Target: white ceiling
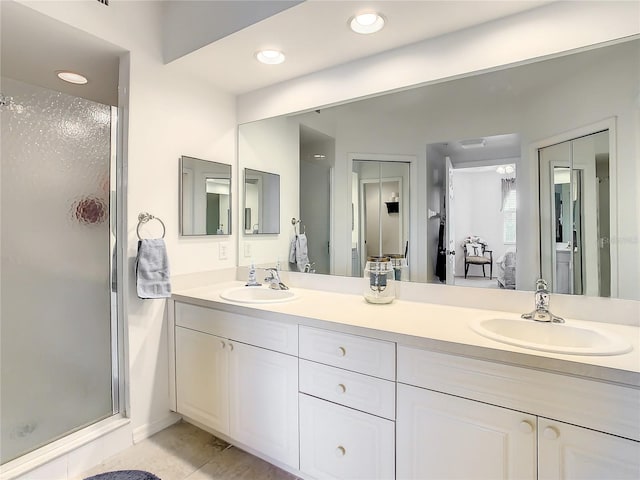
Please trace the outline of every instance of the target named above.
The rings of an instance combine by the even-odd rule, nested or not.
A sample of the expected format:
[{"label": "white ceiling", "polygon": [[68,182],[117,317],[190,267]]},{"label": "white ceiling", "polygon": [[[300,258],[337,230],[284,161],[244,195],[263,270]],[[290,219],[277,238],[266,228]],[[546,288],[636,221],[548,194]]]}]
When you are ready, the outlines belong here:
[{"label": "white ceiling", "polygon": [[[16,2],[0,0],[1,68],[2,75],[53,90],[84,98],[108,105],[117,105],[119,58],[124,50],[105,41],[46,16]],[[60,80],[55,72],[60,70],[68,70],[85,74],[89,81],[85,86],[74,85]]]},{"label": "white ceiling", "polygon": [[[282,9],[278,1],[260,0],[266,4],[277,4],[257,12],[241,14],[256,4],[255,0],[236,0],[216,3],[216,8],[202,8],[202,2],[171,0],[165,7],[164,42],[179,40],[181,49],[197,48],[204,38],[202,28],[191,28],[187,18],[195,13],[206,19],[215,16],[212,26],[228,23],[226,32],[233,32],[168,64],[166,68],[179,68],[185,75],[201,77],[215,87],[234,94],[240,94],[340,64],[514,14],[549,3],[551,0],[486,0],[351,1],[308,0],[292,7],[295,1],[284,2],[288,8],[265,19],[260,18]],[[108,104],[116,104],[117,92],[118,59],[123,50],[91,35],[52,19],[18,3],[1,0],[2,16],[2,73],[13,78]],[[384,14],[388,23],[381,32],[366,36],[353,33],[347,28],[347,21],[354,13],[374,9]],[[265,47],[282,49],[288,58],[284,64],[267,66],[258,63],[253,56],[256,51]],[[85,72],[91,82],[81,88],[61,81],[52,73],[61,68]],[[112,4],[126,9],[125,1]],[[178,22],[169,29],[167,22]]]},{"label": "white ceiling", "polygon": [[[172,62],[190,75],[200,76],[220,89],[237,94],[243,93],[351,61],[525,11],[552,2],[548,0],[470,1],[449,0],[441,1],[432,0],[352,1],[308,0],[218,40]],[[370,9],[381,12],[387,20],[385,28],[374,35],[360,35],[350,31],[346,23],[352,15]],[[280,65],[262,65],[255,60],[254,53],[261,48],[278,48],[285,53],[287,61]]]}]

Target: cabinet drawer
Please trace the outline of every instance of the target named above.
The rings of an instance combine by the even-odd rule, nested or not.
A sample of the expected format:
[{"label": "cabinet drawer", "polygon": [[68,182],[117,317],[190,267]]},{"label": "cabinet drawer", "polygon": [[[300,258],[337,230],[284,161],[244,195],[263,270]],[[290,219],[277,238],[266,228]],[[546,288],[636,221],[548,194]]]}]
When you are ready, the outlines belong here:
[{"label": "cabinet drawer", "polygon": [[389,380],[395,380],[395,343],[353,335],[335,332],[304,326],[299,327],[299,343],[300,357],[306,359]]},{"label": "cabinet drawer", "polygon": [[231,339],[244,343],[296,356],[298,352],[298,344],[297,325],[289,323],[266,320],[183,303],[175,302],[175,319],[176,325],[198,331]]},{"label": "cabinet drawer", "polygon": [[305,360],[299,360],[299,387],[301,392],[305,393],[366,412],[393,420],[395,416],[395,383],[393,382]]},{"label": "cabinet drawer", "polygon": [[301,394],[300,399],[300,444],[301,448],[300,463],[301,471],[315,478],[324,479],[393,479],[395,474],[395,456],[394,423],[387,420]]}]

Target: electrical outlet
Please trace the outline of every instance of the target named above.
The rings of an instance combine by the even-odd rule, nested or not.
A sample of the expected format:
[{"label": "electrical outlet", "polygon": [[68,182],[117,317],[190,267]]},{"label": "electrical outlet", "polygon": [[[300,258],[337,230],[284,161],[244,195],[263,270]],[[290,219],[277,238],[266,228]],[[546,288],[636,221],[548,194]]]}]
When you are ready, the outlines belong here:
[{"label": "electrical outlet", "polygon": [[220,242],[219,244],[218,242],[219,254],[219,260],[227,260],[228,258],[228,243],[226,242]]},{"label": "electrical outlet", "polygon": [[252,256],[252,253],[251,244],[247,242],[245,242],[244,245],[244,257],[247,258]]}]

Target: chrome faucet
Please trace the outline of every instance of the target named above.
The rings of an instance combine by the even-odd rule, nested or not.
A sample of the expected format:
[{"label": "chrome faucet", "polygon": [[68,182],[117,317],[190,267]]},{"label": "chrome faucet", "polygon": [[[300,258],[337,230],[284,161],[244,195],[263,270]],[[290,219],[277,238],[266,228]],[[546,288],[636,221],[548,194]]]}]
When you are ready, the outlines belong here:
[{"label": "chrome faucet", "polygon": [[536,283],[535,300],[535,310],[529,313],[521,314],[522,319],[532,319],[541,322],[564,323],[564,319],[551,313],[549,309],[550,298],[550,294],[547,283],[544,279],[538,279]]},{"label": "chrome faucet", "polygon": [[279,270],[276,268],[266,268],[265,270],[268,275],[263,281],[269,285],[269,288],[277,290],[286,290],[290,289],[282,281],[280,277]]}]

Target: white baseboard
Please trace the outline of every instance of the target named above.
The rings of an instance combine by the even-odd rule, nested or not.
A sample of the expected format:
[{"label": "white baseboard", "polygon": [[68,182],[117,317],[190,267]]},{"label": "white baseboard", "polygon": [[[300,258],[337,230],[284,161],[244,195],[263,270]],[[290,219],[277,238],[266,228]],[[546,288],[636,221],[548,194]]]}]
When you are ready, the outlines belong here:
[{"label": "white baseboard", "polygon": [[167,416],[154,422],[145,424],[138,427],[133,430],[133,443],[135,444],[178,422],[183,417],[171,411]]}]

